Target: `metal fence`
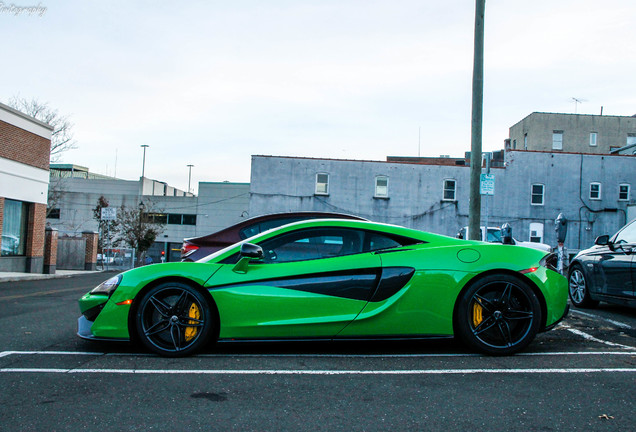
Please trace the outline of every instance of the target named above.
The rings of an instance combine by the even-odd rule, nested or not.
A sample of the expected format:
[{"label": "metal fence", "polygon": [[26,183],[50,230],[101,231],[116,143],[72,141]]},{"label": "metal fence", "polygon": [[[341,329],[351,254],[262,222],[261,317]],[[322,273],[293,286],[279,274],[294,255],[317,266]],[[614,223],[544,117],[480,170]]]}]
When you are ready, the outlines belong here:
[{"label": "metal fence", "polygon": [[104,248],[101,253],[98,254],[97,259],[97,267],[103,270],[127,270],[135,267],[136,258],[134,249],[128,248]]}]

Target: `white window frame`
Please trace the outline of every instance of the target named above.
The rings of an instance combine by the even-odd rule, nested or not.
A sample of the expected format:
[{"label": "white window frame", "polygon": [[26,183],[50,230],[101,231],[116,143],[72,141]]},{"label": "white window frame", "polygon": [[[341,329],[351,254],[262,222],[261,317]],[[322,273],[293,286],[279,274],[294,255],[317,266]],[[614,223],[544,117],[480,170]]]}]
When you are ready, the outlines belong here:
[{"label": "white window frame", "polygon": [[[385,175],[377,175],[375,178],[375,192],[374,197],[377,198],[388,198],[389,196],[389,177]],[[379,180],[384,180],[386,181],[386,185],[384,187],[384,191],[383,193],[381,188],[384,186],[379,186],[378,183]]]},{"label": "white window frame", "polygon": [[[530,201],[531,205],[536,206],[544,206],[545,202],[545,185],[540,183],[535,183],[531,185],[531,199]],[[534,187],[536,186],[541,186],[542,190],[542,193],[540,194],[541,198],[541,202],[539,203],[535,203],[533,197],[535,196],[539,196],[539,194],[535,194],[534,191]]]},{"label": "white window frame", "polygon": [[[628,201],[630,200],[631,188],[630,184],[625,183],[621,183],[620,185],[619,183],[618,200],[621,201]],[[625,198],[621,198],[621,189],[622,187],[626,187],[626,196]]]},{"label": "white window frame", "polygon": [[[456,201],[457,186],[457,182],[455,179],[451,178],[447,178],[443,180],[443,189],[442,200],[445,201]],[[452,182],[453,185],[452,190],[452,198],[447,198],[446,195],[447,190],[449,191],[452,189],[447,187],[447,182]]]},{"label": "white window frame", "polygon": [[[602,198],[602,184],[599,182],[591,182],[589,188],[589,199],[592,200],[601,200]],[[597,196],[595,192],[593,195],[593,186],[598,186]]]},{"label": "white window frame", "polygon": [[626,141],[626,145],[629,145],[636,144],[636,133],[628,133],[627,136]]},{"label": "white window frame", "polygon": [[[560,130],[553,130],[552,147],[553,150],[563,150],[563,144],[564,132]],[[560,137],[560,140],[556,138]]]},{"label": "white window frame", "polygon": [[[532,242],[539,243],[543,243],[544,229],[544,223],[533,222],[529,224],[529,241]],[[535,235],[532,234],[535,233]]]},{"label": "white window frame", "polygon": [[595,147],[597,146],[598,137],[598,133],[596,132],[590,132],[590,140],[589,144],[590,146]]},{"label": "white window frame", "polygon": [[[329,195],[329,173],[319,172],[321,173],[316,173],[315,182],[315,195]],[[322,176],[326,176],[326,182],[319,182],[319,177]]]}]

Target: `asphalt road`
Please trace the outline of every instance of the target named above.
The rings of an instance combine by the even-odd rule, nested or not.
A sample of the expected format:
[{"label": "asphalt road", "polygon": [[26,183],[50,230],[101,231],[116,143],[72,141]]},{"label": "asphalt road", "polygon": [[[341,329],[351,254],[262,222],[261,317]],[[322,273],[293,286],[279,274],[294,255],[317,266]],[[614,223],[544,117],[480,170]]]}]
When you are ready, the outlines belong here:
[{"label": "asphalt road", "polygon": [[594,310],[574,311],[557,329],[540,335],[523,354],[510,357],[488,357],[472,354],[453,341],[242,344],[216,344],[199,356],[181,359],[159,358],[127,343],[95,343],[76,338],[77,299],[109,275],[93,275],[41,281],[0,283],[0,431],[135,431],[140,430],[247,431],[314,430],[320,431],[429,430],[548,431],[555,430],[614,431],[636,430],[636,310],[604,305]]}]

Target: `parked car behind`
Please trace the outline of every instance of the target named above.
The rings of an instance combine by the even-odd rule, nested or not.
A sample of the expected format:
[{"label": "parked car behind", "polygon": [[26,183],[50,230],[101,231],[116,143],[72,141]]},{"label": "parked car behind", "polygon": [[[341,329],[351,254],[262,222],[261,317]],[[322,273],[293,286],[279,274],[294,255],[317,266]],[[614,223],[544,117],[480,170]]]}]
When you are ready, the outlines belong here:
[{"label": "parked car behind", "polygon": [[320,219],[333,218],[342,219],[365,220],[365,219],[357,216],[339,213],[323,212],[291,212],[289,213],[277,213],[254,217],[214,233],[204,236],[185,239],[181,249],[181,260],[193,262],[221,249],[265,231],[294,222],[311,219]]},{"label": "parked car behind", "polygon": [[578,253],[570,263],[568,278],[570,299],[575,306],[584,308],[597,306],[600,301],[636,307],[636,218],[611,237],[607,235],[603,235],[596,238],[594,246]]},{"label": "parked car behind", "polygon": [[[482,226],[481,229],[481,240],[492,243],[502,243],[501,227],[488,227],[486,236],[486,227]],[[542,243],[525,241],[521,241],[513,238],[512,240],[514,245],[527,247],[544,251],[550,253],[553,248],[549,245]],[[462,227],[457,235],[457,238],[468,239],[468,227]]]}]

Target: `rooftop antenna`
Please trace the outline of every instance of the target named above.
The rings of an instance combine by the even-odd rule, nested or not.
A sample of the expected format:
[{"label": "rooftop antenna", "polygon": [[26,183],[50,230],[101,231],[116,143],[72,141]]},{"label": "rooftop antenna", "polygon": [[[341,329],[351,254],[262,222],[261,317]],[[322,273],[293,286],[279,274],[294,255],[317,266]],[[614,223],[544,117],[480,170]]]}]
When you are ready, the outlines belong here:
[{"label": "rooftop antenna", "polygon": [[578,108],[578,104],[580,104],[587,101],[588,100],[576,98],[575,97],[571,97],[571,100],[574,102],[575,106],[575,114],[577,114]]}]

